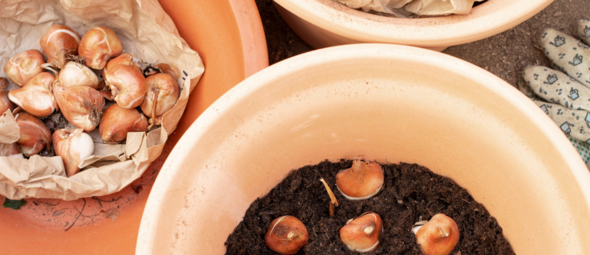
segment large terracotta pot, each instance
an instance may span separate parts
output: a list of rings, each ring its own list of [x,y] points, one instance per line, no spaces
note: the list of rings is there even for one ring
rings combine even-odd
[[[27,205],[19,210],[0,208],[0,244],[3,254],[134,254],[135,246],[141,217],[153,181],[164,161],[181,136],[198,116],[211,104],[225,92],[244,79],[268,65],[266,42],[262,26],[254,0],[160,0],[161,5],[175,23],[181,35],[200,55],[204,62],[206,71],[190,98],[189,104],[175,132],[169,139],[160,158],[154,162],[142,177],[121,192],[105,197],[71,201],[27,199]]]
[[[382,162],[406,162],[420,164],[443,176],[448,176],[464,187],[496,217],[517,254],[590,254],[590,187],[590,173],[578,154],[560,130],[536,105],[506,82],[484,70],[459,59],[440,53],[413,47],[379,44],[360,44],[324,49],[297,56],[274,65],[248,78],[224,95],[196,120],[171,153],[155,183],[144,212],[137,244],[137,254],[224,254],[224,242],[241,220],[250,204],[257,198],[265,195],[294,169],[328,160],[360,158]]]
[[[469,15],[454,15],[446,17],[435,17],[415,19],[403,19],[387,17],[371,14],[349,8],[332,0],[274,0],[278,10],[290,27],[304,40],[314,48],[320,48],[338,45],[367,42],[391,43],[416,46],[441,51],[447,47],[472,42],[500,33],[513,27],[531,17],[550,4],[554,0],[491,0],[479,6],[475,7]]]

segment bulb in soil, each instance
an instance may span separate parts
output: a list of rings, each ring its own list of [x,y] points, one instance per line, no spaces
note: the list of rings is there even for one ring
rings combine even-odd
[[[146,96],[141,105],[141,108],[144,114],[151,118],[149,121],[151,125],[161,125],[161,117],[174,106],[178,99],[179,95],[179,87],[175,79],[171,75],[162,73],[149,76],[146,80],[148,90]]]
[[[66,170],[67,176],[71,177],[72,176],[80,171],[79,164],[85,159],[93,154],[94,146],[92,139],[88,134],[84,133],[82,129],[78,129],[69,131],[64,129],[59,129],[54,132],[53,137],[54,149],[57,156],[61,156]]]
[[[130,109],[126,109],[121,107],[116,104],[113,104],[105,110],[99,128],[101,136],[104,142],[109,143],[118,143],[126,139],[128,132],[143,132],[147,131],[148,121],[146,117],[134,108]]]
[[[308,240],[308,233],[304,224],[298,219],[292,216],[283,216],[273,220],[271,223],[269,228],[265,235],[265,243],[270,249],[280,254],[296,254],[301,248],[307,244]]]
[[[68,61],[69,55],[78,55],[78,48],[80,40],[80,36],[70,27],[63,25],[53,25],[45,35],[40,40],[40,44],[48,59],[47,63],[52,63],[59,68],[63,68]]]
[[[7,110],[11,110],[12,111],[15,107],[15,105],[9,100],[8,95],[8,89],[7,91],[8,82],[5,78],[0,78],[0,115],[7,111]]]
[[[361,215],[361,216],[349,221],[345,226],[340,229],[340,237],[342,241],[350,250],[362,253],[374,251],[379,246],[379,237],[382,231],[382,219],[377,213],[368,212]]]
[[[421,226],[417,226],[412,229],[415,231],[417,242],[420,246],[423,255],[448,255],[455,247],[460,237],[459,229],[455,221],[451,218],[443,214],[439,213],[432,217],[428,222]]]
[[[105,99],[98,91],[90,87],[85,86],[65,87],[61,86],[60,83],[55,83],[53,91],[57,102],[61,110],[63,115],[71,124],[88,132],[93,130],[100,124],[103,109],[105,104]]]
[[[368,199],[374,196],[382,189],[384,182],[384,175],[383,170],[379,164],[375,162],[367,163],[359,160],[355,160],[351,168],[340,171],[336,176],[336,184],[341,193],[349,200],[361,200]]]
[[[128,109],[137,107],[143,102],[147,89],[146,80],[141,71],[132,61],[131,55],[127,54],[122,54],[122,55],[108,62],[103,72],[103,77],[104,75],[106,85],[110,91],[114,100],[120,106]]]
[[[110,29],[106,27],[102,27],[95,27],[85,33],[80,42],[78,50],[79,55],[85,59],[86,66],[97,70],[102,69],[105,67],[109,59],[113,58],[121,54],[123,50],[123,47],[121,42],[115,33]]]
[[[12,82],[21,87],[25,84],[32,78],[43,71],[41,65],[45,63],[42,53],[37,50],[27,50],[29,51],[22,52],[10,58],[3,68],[7,76]]]
[[[60,85],[64,87],[85,86],[91,87],[97,90],[98,82],[99,84],[98,78],[94,72],[89,68],[83,65],[76,62],[70,61],[63,67],[59,73],[59,81]]]
[[[49,115],[55,111],[58,107],[51,89],[51,87],[55,79],[53,75],[46,72],[42,72],[31,79],[21,88],[12,90],[8,92],[8,99],[27,112],[38,117],[44,117]]]
[[[21,112],[15,115],[16,122],[19,127],[20,131],[20,137],[17,143],[20,148],[21,152],[26,156],[31,156],[37,154],[45,148],[49,150],[51,143],[52,139],[51,134],[49,130],[42,121],[32,115],[25,112]]]

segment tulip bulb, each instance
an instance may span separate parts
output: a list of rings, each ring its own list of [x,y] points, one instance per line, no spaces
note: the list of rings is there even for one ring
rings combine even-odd
[[[60,85],[64,87],[83,86],[87,86],[96,89],[99,83],[98,78],[94,72],[88,67],[74,61],[70,61],[63,67],[59,73],[59,78]]]
[[[382,230],[382,221],[380,215],[370,212],[369,213],[365,213],[359,217],[348,221],[346,225],[340,229],[340,237],[342,241],[350,250],[362,253],[374,251],[379,246],[379,237]]]
[[[54,88],[54,92],[55,98],[61,110],[64,117],[75,126],[86,131],[94,130],[100,124],[103,109],[105,104],[105,99],[98,91],[90,87],[85,86],[65,87],[61,86],[60,83],[55,83]]]
[[[34,49],[22,52],[10,58],[4,67],[4,70],[10,80],[21,88],[25,84],[32,78],[43,71],[41,65],[45,63],[44,57],[40,51]]]
[[[273,220],[271,223],[269,228],[265,235],[265,243],[270,249],[280,254],[296,254],[301,248],[307,244],[309,238],[307,230],[304,224],[298,219],[292,216],[283,216]]]
[[[137,107],[143,102],[147,89],[146,80],[138,66],[134,63],[133,63],[131,55],[127,54],[122,54],[122,55],[108,62],[103,72],[103,75],[105,79],[105,82],[111,92],[113,98],[117,103],[120,106],[128,109]]]
[[[160,73],[148,77],[146,81],[148,88],[146,96],[141,105],[141,109],[147,116],[151,117],[150,122],[151,125],[161,125],[161,117],[175,105],[179,96],[179,87],[175,79],[170,74]]]
[[[37,154],[45,148],[45,149],[49,150],[51,143],[52,139],[51,134],[49,130],[42,121],[38,119],[32,115],[25,112],[21,112],[17,114],[16,113],[15,118],[16,122],[20,129],[20,137],[17,143],[20,148],[21,152],[26,156],[31,156]]]
[[[55,79],[53,75],[47,72],[42,72],[31,79],[21,88],[12,90],[8,92],[8,99],[27,112],[38,117],[44,117],[49,115],[55,111],[58,107],[51,89],[53,82],[54,84]]]
[[[359,160],[355,160],[351,168],[340,171],[336,176],[336,183],[338,188],[343,195],[345,197],[350,200],[361,200],[368,199],[374,196],[382,189],[384,182],[384,175],[383,170],[379,164],[375,162],[367,163]]]
[[[104,68],[110,58],[115,57],[121,54],[123,50],[123,47],[121,42],[115,33],[110,28],[98,26],[100,27],[95,27],[85,33],[80,42],[78,50],[79,55],[85,59],[86,66],[98,70]]]
[[[45,35],[41,38],[40,43],[41,46],[48,58],[48,63],[55,64],[59,69],[63,68],[68,61],[69,55],[78,55],[78,47],[80,40],[80,36],[70,27],[63,25],[53,25]]]
[[[106,80],[109,74],[107,70],[115,66],[120,65],[126,65],[132,67],[138,72],[142,72],[141,68],[134,62],[133,57],[133,56],[127,53],[124,53],[119,56],[109,61],[108,62],[103,71],[103,75]]]
[[[15,105],[9,100],[8,95],[8,89],[7,91],[8,82],[5,78],[0,78],[0,115],[7,111],[7,110],[11,110],[12,111],[15,107]]]
[[[421,224],[417,224],[418,226],[413,229],[415,231],[417,242],[420,246],[423,255],[446,255],[450,254],[458,242],[460,235],[458,227],[455,221],[451,218],[441,213],[435,215],[426,223],[420,227]]]
[[[57,156],[61,156],[66,170],[67,176],[71,177],[72,176],[80,171],[79,164],[85,159],[93,154],[94,146],[92,138],[86,133],[84,133],[82,129],[71,130],[59,129],[54,132],[53,137],[54,149]]]
[[[143,114],[134,108],[128,109],[123,108],[116,104],[113,104],[105,110],[99,128],[101,136],[104,142],[109,143],[118,143],[126,139],[128,132],[143,132],[147,131],[148,121]]]

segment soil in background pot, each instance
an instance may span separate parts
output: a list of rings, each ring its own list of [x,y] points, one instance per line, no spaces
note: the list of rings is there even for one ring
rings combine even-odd
[[[356,201],[346,200],[335,186],[335,176],[340,170],[352,167],[352,160],[342,160],[335,163],[325,161],[317,165],[304,167],[294,171],[268,194],[252,203],[242,221],[226,241],[227,254],[276,254],[265,245],[264,236],[272,220],[280,216],[289,215],[295,216],[304,223],[309,234],[308,244],[301,249],[298,254],[360,254],[350,251],[339,239],[339,230],[348,220],[359,216],[365,212],[374,212],[380,215],[383,221],[384,230],[381,235],[379,247],[373,252],[365,254],[420,254],[420,249],[416,242],[415,235],[411,231],[413,224],[421,220],[428,220],[437,213],[443,213],[456,221],[460,231],[460,239],[452,254],[515,254],[497,222],[482,205],[475,201],[467,191],[448,178],[437,175],[426,168],[415,164],[392,164],[382,165],[385,177],[385,186],[379,194],[368,200]],[[336,208],[334,217],[329,217],[329,207],[330,199],[323,185],[318,179],[324,178],[333,190],[340,205]]]

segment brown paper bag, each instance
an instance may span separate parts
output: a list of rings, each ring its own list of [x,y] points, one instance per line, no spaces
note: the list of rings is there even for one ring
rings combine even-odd
[[[107,26],[119,36],[126,52],[145,63],[167,63],[177,68],[182,73],[179,82],[181,90],[179,99],[175,106],[163,116],[163,125],[146,133],[130,133],[124,145],[111,145],[95,143],[95,154],[81,163],[83,171],[69,178],[66,176],[61,157],[49,157],[33,156],[29,159],[0,156],[0,193],[10,199],[34,198],[55,198],[67,200],[74,200],[79,198],[106,195],[119,191],[142,175],[152,161],[159,156],[168,137],[175,129],[186,107],[190,93],[196,85],[204,71],[204,66],[199,56],[179,35],[175,25],[156,0],[109,0],[97,1],[75,0],[0,0],[0,37],[6,43],[0,44],[0,67],[5,65],[9,58],[23,51],[34,49],[41,50],[39,43],[40,39],[53,24],[66,24],[82,35],[94,26]],[[8,112],[0,117],[0,153],[6,153],[6,145],[18,140],[19,131],[13,116]],[[0,68],[0,78],[7,75]],[[8,87],[13,89],[16,85],[12,84]]]
[[[356,9],[360,8],[365,11],[372,11],[389,14],[400,18],[409,17],[413,14],[424,16],[434,16],[456,14],[469,14],[474,3],[484,1],[482,0],[336,0],[352,8]]]

